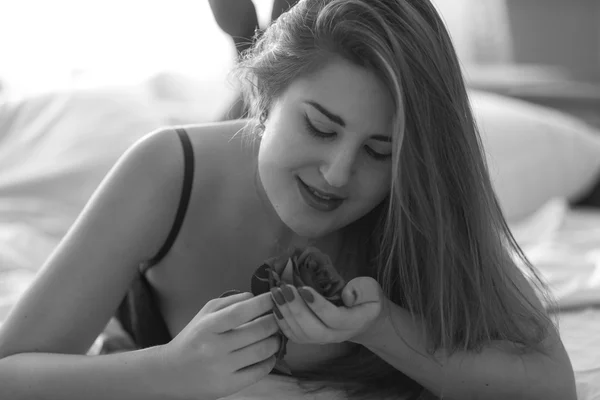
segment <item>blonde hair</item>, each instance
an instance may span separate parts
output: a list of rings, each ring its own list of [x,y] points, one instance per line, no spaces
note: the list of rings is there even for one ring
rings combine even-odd
[[[397,113],[394,123],[395,144],[392,159],[392,178],[390,194],[375,210],[349,226],[346,232],[355,232],[368,246],[363,261],[370,266],[363,273],[376,278],[389,298],[424,323],[430,353],[442,348],[450,353],[460,350],[476,351],[494,340],[505,340],[517,343],[524,349],[539,349],[552,323],[544,311],[536,308],[519,289],[514,275],[520,273],[515,260],[521,260],[528,268],[540,293],[545,294],[545,287],[513,238],[505,221],[491,185],[479,136],[458,61],[448,33],[434,6],[428,0],[303,0],[283,15],[260,36],[253,47],[246,52],[234,72],[240,83],[251,121],[264,120],[272,104],[294,80],[316,71],[334,57],[340,57],[375,72],[390,90],[396,109],[405,111],[405,126]],[[422,393],[422,387],[358,344],[352,353],[333,360],[299,376],[307,382],[315,381],[346,389],[349,397],[397,397],[401,392]]]

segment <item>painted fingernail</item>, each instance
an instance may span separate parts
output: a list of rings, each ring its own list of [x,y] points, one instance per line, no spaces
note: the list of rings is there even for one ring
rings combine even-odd
[[[285,299],[280,289],[276,288],[272,288],[271,291],[272,296],[275,301],[278,305],[284,305],[285,303]]]
[[[284,285],[281,290],[282,291],[286,301],[288,302],[292,302],[294,299],[294,294],[290,286],[288,285]]]
[[[276,317],[281,320],[282,318],[283,320],[283,316],[277,306],[274,306],[273,309],[273,311]]]
[[[304,288],[299,288],[298,291],[300,295],[307,303],[311,303],[314,301],[314,297],[310,291]]]

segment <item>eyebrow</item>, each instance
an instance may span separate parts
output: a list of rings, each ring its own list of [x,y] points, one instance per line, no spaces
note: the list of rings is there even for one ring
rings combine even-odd
[[[320,104],[316,102],[312,101],[306,101],[305,103],[310,105],[316,109],[325,116],[333,122],[341,126],[342,127],[346,127],[346,124],[343,118],[331,112],[324,107]],[[392,143],[392,137],[378,134],[374,134],[376,135],[371,136],[372,139],[388,143]]]
[[[337,124],[343,127],[346,127],[346,124],[344,120],[339,116],[329,111],[324,107],[318,103],[313,101],[306,101],[306,103],[310,105],[316,109],[332,121]]]

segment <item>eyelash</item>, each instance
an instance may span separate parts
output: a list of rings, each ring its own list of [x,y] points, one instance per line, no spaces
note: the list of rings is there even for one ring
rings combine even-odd
[[[307,129],[313,136],[323,139],[332,138],[335,134],[335,132],[323,132],[319,130],[309,121],[308,117],[304,116],[304,122]],[[382,161],[387,159],[391,157],[391,155],[385,154],[381,154],[371,149],[370,147],[366,146],[366,150],[368,154],[376,160]]]

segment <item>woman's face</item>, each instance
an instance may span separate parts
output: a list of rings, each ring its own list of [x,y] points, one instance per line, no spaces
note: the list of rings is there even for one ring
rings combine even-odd
[[[258,169],[263,189],[279,217],[285,225],[299,236],[317,238],[327,235],[357,220],[375,208],[389,193],[391,176],[392,130],[394,111],[392,98],[383,83],[371,72],[341,59],[337,59],[311,76],[295,81],[273,105],[269,112],[259,150]]]

